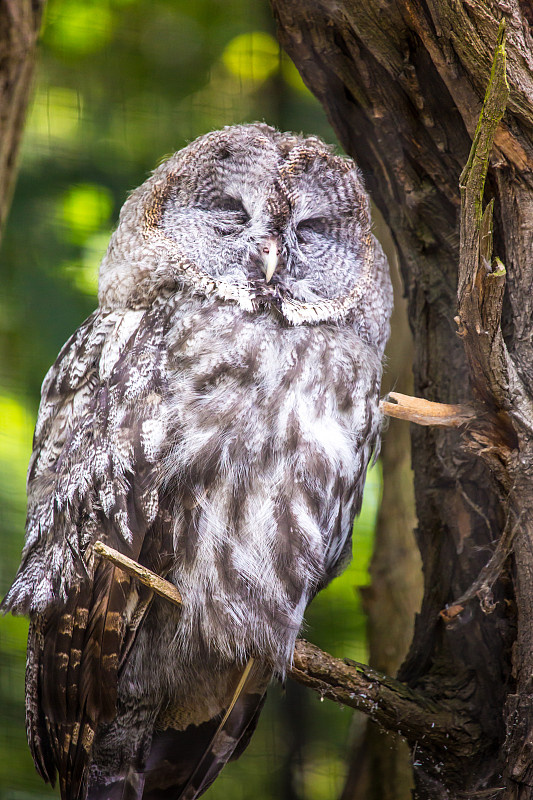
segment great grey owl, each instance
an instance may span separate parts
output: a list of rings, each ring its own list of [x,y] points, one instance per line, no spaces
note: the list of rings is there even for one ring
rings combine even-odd
[[[340,570],[349,557],[353,519],[360,509],[365,472],[381,431],[378,401],[383,351],[389,328],[391,289],[386,260],[371,232],[368,199],[353,161],[337,156],[318,138],[281,133],[263,124],[248,124],[206,134],[168,159],[126,201],[100,270],[99,307],[70,338],[45,378],[29,471],[27,531],[21,566],[2,609],[30,615],[27,672],[27,732],[37,771],[53,784],[57,770],[63,800],[196,798],[213,781],[225,762],[243,752],[253,731],[270,677],[285,676],[307,604]],[[180,610],[96,555],[92,546],[99,539],[174,582],[184,599]]]

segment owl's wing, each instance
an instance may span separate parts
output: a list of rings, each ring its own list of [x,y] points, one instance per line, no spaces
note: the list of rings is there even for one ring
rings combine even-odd
[[[58,768],[62,797],[82,798],[86,789],[87,767],[96,726],[115,717],[118,674],[152,596],[116,568],[95,558],[90,547],[98,538],[163,575],[168,570],[172,550],[168,502],[160,496],[157,478],[157,449],[163,437],[160,409],[165,380],[164,351],[160,346],[164,314],[151,313],[150,325],[142,325],[144,310],[92,314],[66,344],[44,382],[28,478],[27,534],[22,563],[13,585],[3,603],[3,610],[31,614],[27,670],[27,722],[28,738],[37,769],[45,780],[53,784]]]

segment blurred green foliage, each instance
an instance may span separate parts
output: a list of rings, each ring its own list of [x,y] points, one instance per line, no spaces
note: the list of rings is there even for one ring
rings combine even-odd
[[[333,136],[322,111],[275,40],[267,0],[251,3],[241,0],[50,0],[46,11],[34,95],[28,115],[18,184],[1,252],[0,335],[0,594],[6,591],[18,566],[23,539],[25,507],[25,474],[42,378],[65,340],[96,305],[97,268],[125,197],[163,157],[208,130],[232,123],[262,119],[281,128],[316,133],[333,142]],[[288,682],[285,692],[274,686],[252,744],[243,759],[227,768],[208,794],[209,798],[267,798],[319,800],[337,795],[345,773],[344,758],[352,714]],[[23,703],[26,621],[9,617],[0,621],[0,800],[34,800],[55,795],[37,778],[25,740]],[[334,654],[365,660],[364,625],[356,587],[367,582],[367,568],[380,486],[377,468],[370,475],[363,513],[356,525],[356,558],[348,571],[319,596],[308,612],[306,637]]]

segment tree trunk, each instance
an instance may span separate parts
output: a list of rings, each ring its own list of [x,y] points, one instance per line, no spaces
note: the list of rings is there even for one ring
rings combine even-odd
[[[35,63],[37,39],[45,0],[3,0],[0,4],[0,236],[1,236],[10,204],[16,176],[17,157],[21,140]]]
[[[395,675],[407,653],[412,636],[415,616],[420,607],[422,595],[422,578],[420,558],[414,537],[416,522],[411,463],[409,426],[400,420],[390,418],[384,434],[380,453],[383,478],[383,491],[376,528],[373,554],[370,566],[371,585],[360,589],[368,622],[369,665],[391,675]],[[348,775],[341,800],[411,800],[413,783],[409,751],[405,742],[397,733],[385,732],[369,718],[363,742],[356,741],[350,754]],[[391,324],[391,335],[386,352],[386,367],[382,387],[383,394],[393,390],[412,395],[412,339],[408,325],[407,305],[402,295],[402,286],[397,264],[397,257],[388,231],[381,218],[377,215],[375,231],[383,245],[390,263],[395,301]]]
[[[424,567],[424,597],[409,655],[399,677],[437,703],[447,704],[479,725],[475,757],[452,753],[426,739],[413,746],[417,797],[430,799],[475,797],[533,798],[533,547],[532,543],[533,383],[532,354],[533,318],[533,147],[532,6],[524,0],[467,0],[373,0],[272,0],[281,42],[295,62],[306,83],[323,104],[344,148],[361,166],[369,189],[390,227],[399,253],[414,341],[414,392],[427,399],[447,403],[473,402],[507,441],[508,457],[489,459],[500,447],[497,434],[476,449],[466,446],[458,429],[414,426],[412,434],[418,541]],[[494,249],[506,266],[507,278],[502,316],[505,391],[481,392],[475,378],[476,358],[468,357],[468,335],[456,326],[459,254],[460,173],[467,161],[489,76],[500,19],[506,19],[509,95],[506,115],[496,134],[485,195],[495,198]],[[475,581],[504,531],[515,535],[514,554],[486,602],[470,601],[460,613],[439,614]]]

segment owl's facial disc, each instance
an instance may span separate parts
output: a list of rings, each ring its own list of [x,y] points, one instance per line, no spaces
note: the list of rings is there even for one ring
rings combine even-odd
[[[172,281],[175,276],[200,293],[238,302],[246,311],[266,307],[278,309],[292,323],[338,318],[349,312],[371,276],[373,247],[367,197],[353,164],[333,154],[319,139],[300,139],[256,124],[206,135],[177,154],[154,175],[152,199],[144,215],[143,235],[146,240],[161,241],[169,257],[158,269],[158,282],[166,269]]]

